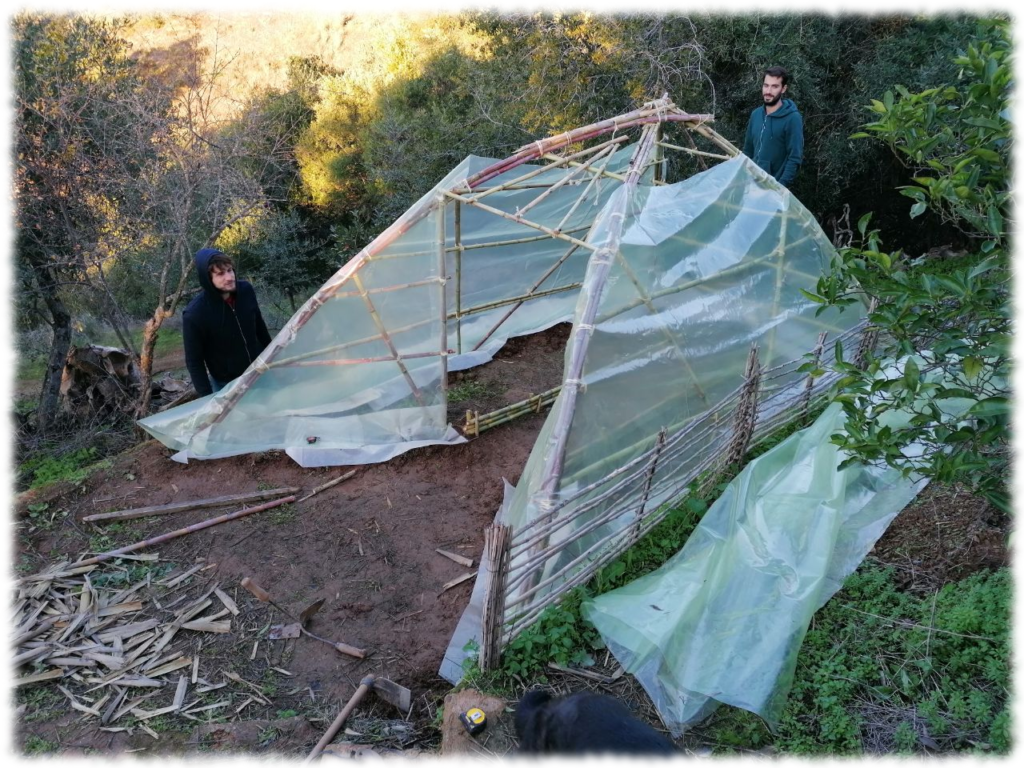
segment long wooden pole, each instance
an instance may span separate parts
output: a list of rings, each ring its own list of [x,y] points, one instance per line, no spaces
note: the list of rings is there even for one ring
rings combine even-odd
[[[295,487],[284,487],[270,490],[230,495],[206,499],[177,502],[171,504],[151,506],[119,511],[100,513],[83,517],[82,521],[91,522],[116,519],[120,520],[167,514],[186,510],[206,508],[268,498],[296,493],[299,489]]]
[[[297,500],[293,494],[285,498],[276,500],[259,506],[241,510],[195,524],[130,545],[106,552],[85,560],[74,562],[71,566],[78,567],[90,565],[130,552],[149,546],[154,545],[210,527],[282,505]]]

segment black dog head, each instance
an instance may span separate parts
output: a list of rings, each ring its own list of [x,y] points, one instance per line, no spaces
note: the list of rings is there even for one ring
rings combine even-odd
[[[612,697],[586,692],[576,693],[557,700],[544,690],[531,690],[521,700],[516,711],[515,724],[521,752],[576,754],[599,753],[640,754],[674,754],[675,748],[667,738],[633,716],[621,702]]]

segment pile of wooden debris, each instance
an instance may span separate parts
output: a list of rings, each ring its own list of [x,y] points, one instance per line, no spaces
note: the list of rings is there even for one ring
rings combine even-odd
[[[105,584],[125,583],[126,568],[104,563],[77,567],[66,562],[20,580],[15,608],[15,670],[31,665],[34,670],[14,679],[17,686],[54,681],[75,710],[98,719],[102,731],[129,731],[136,726],[155,738],[159,737],[144,721],[171,712],[192,720],[203,721],[195,715],[232,705],[231,697],[207,705],[201,695],[228,686],[228,680],[248,687],[251,694],[236,711],[255,701],[270,704],[255,685],[228,671],[221,672],[226,680],[215,684],[201,677],[200,655],[186,656],[183,650],[171,650],[171,643],[181,632],[222,633],[231,632],[231,618],[240,612],[234,600],[215,583],[193,600],[184,587],[198,573],[215,568],[217,564],[200,562],[154,582],[152,569],[138,582],[119,588]],[[145,708],[141,705],[163,693],[173,696],[171,703],[157,708]],[[135,721],[127,727],[114,725],[129,712]],[[157,555],[136,555],[124,559],[157,560]],[[159,601],[149,588],[156,584],[163,588]],[[153,613],[163,614],[166,618],[142,618]]]

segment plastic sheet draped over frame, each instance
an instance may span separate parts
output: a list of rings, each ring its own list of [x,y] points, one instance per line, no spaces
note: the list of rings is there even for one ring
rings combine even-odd
[[[563,470],[551,504],[567,503],[557,511],[556,519],[567,519],[606,488],[584,491],[651,449],[663,427],[669,438],[715,408],[741,385],[751,344],[758,345],[761,366],[767,368],[800,358],[814,349],[819,332],[827,331],[832,338],[855,325],[864,314],[855,307],[842,314],[832,309],[817,316],[818,305],[803,296],[801,289],[812,290],[835,250],[810,213],[792,195],[742,155],[674,185],[636,188],[625,203],[626,215],[592,330],[580,327],[581,298],[569,347],[579,333],[592,333],[583,366],[582,387],[569,428]],[[568,579],[551,577],[564,568],[580,573],[593,559],[586,554],[603,539],[634,524],[641,509],[652,509],[683,494],[698,464],[723,450],[731,431],[731,418],[709,427],[707,437],[659,462],[648,490],[640,475],[569,523],[557,528],[543,545],[512,555],[512,572],[543,549],[556,550],[532,584],[547,584],[507,616],[510,626]],[[543,470],[551,462],[552,440],[538,440],[503,521],[518,529],[544,515]],[[602,213],[591,231],[591,242],[599,246],[607,226]],[[795,373],[774,383],[777,387],[800,386],[805,379]],[[554,422],[564,404],[560,396],[548,420]],[[582,291],[598,291],[589,272]],[[603,517],[607,521],[580,532]]]
[[[845,424],[840,404],[833,404],[808,428],[793,435],[747,465],[709,509],[681,551],[654,572],[626,586],[584,602],[582,614],[598,628],[611,651],[627,671],[634,674],[654,701],[665,724],[678,736],[684,725],[705,717],[721,702],[751,711],[776,724],[791,686],[797,655],[813,613],[827,601],[857,567],[900,510],[915,497],[926,481],[903,478],[897,470],[856,464],[838,470],[846,455],[828,439]]]
[[[700,465],[725,450],[733,419],[708,416],[741,385],[751,344],[757,344],[764,368],[799,359],[815,347],[819,333],[827,330],[832,339],[863,319],[863,307],[815,314],[819,306],[802,295],[801,289],[812,290],[835,250],[810,213],[791,194],[743,155],[676,184],[619,191],[596,219],[587,241],[596,247],[616,242],[605,284],[601,285],[592,259],[579,297],[567,359],[579,333],[592,334],[582,371],[582,383],[567,438],[563,472],[547,509],[542,484],[556,444],[554,427],[566,405],[562,394],[555,402],[514,491],[508,495],[495,521],[521,530],[555,508],[552,531],[545,541],[513,552],[507,601],[519,601],[505,611],[505,631],[515,631],[529,623],[531,612],[604,553],[599,543],[608,537],[617,543],[632,535],[640,512],[680,498]],[[704,436],[681,441],[659,461],[647,489],[642,466],[609,493],[606,479],[653,448],[662,427],[669,438],[699,424]],[[480,639],[480,589],[476,590],[446,653],[440,673],[454,683],[460,679],[466,639]],[[600,291],[599,311],[591,329],[579,323],[588,296]],[[806,379],[793,373],[772,381],[781,390],[799,393]],[[522,579],[527,561],[545,554],[551,552],[536,579]],[[625,214],[618,222],[609,214],[613,207]]]
[[[216,458],[282,448],[303,467],[380,462],[418,446],[465,441],[448,425],[443,372],[485,363],[512,336],[539,331],[571,317],[590,250],[547,236],[529,225],[447,199],[444,203],[444,255],[439,240],[439,202],[444,191],[462,187],[468,178],[495,161],[469,156],[391,226],[397,234],[383,249],[364,253],[342,268],[292,317],[252,367],[260,371],[242,392],[243,376],[215,394],[140,421],[140,425],[166,445],[178,450],[177,460]],[[585,237],[596,212],[620,182],[607,177],[592,186],[578,206],[586,175],[548,194],[528,212],[528,219]],[[484,198],[487,205],[513,216],[573,170],[550,168],[532,179],[530,186],[493,192]],[[495,188],[538,168],[523,164],[488,181],[482,189]],[[629,150],[619,150],[607,156],[607,170],[620,171],[628,160]],[[525,301],[498,327],[499,322],[530,290],[555,292]]]

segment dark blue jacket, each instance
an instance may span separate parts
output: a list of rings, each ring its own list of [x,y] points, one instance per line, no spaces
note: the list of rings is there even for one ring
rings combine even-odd
[[[246,281],[236,280],[236,293],[234,309],[226,302],[209,277],[209,260],[221,252],[208,247],[197,252],[195,259],[198,278],[203,291],[189,303],[183,314],[183,330],[186,365],[197,393],[201,396],[212,394],[212,386],[206,372],[220,383],[225,383],[241,375],[270,342],[271,338],[260,312],[253,287]]]
[[[779,108],[773,114],[767,114],[766,107],[762,105],[753,111],[748,122],[743,151],[749,157],[759,166],[787,187],[793,182],[803,158],[803,131],[802,118],[794,102],[788,99],[783,99]]]

